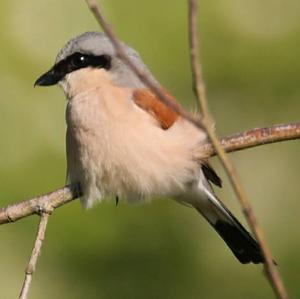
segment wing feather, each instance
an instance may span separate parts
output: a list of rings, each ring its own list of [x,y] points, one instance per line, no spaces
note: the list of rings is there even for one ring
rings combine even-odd
[[[179,115],[169,107],[160,101],[154,93],[147,89],[138,89],[133,92],[133,100],[137,106],[144,110],[153,116],[158,122],[162,129],[167,130],[176,122],[179,117]],[[175,105],[181,106],[180,105],[175,98],[171,96],[168,92],[165,92],[169,97]]]

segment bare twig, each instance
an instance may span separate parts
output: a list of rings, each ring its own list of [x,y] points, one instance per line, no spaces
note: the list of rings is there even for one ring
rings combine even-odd
[[[261,128],[257,128],[240,133],[225,137],[221,138],[220,142],[224,150],[229,153],[272,143],[276,143],[284,141],[299,139],[300,133],[300,122],[295,122],[293,123],[274,125],[269,127]],[[202,146],[204,147],[198,148],[203,154],[203,150],[208,156],[212,156],[216,154],[216,150],[210,142]]]
[[[251,228],[255,235],[262,249],[267,265],[267,272],[276,288],[280,288],[279,284],[281,281],[276,268],[275,268],[268,248],[265,244],[264,238],[262,232],[256,222],[251,206],[243,189],[239,178],[234,167],[225,154],[219,141],[212,128],[205,93],[205,89],[200,66],[197,62],[198,60],[197,54],[198,52],[196,35],[197,31],[196,22],[197,24],[196,5],[196,1],[190,0],[190,19],[191,55],[193,67],[194,83],[195,89],[204,118],[198,126],[206,129],[209,138],[215,148],[228,175],[235,191],[243,207],[243,209]],[[120,44],[111,29],[107,24],[96,1],[94,0],[86,0],[86,2],[105,32],[108,36],[113,44],[120,59],[122,59],[139,77],[143,82],[157,94],[161,101],[165,102],[168,106],[188,119],[178,108],[170,103],[163,93],[160,94],[160,88],[157,89],[157,85],[152,83],[147,74],[143,73],[132,63],[123,50]],[[283,292],[284,293],[283,285],[281,284]],[[275,275],[277,277],[274,281]]]
[[[288,296],[278,271],[274,264],[270,250],[267,244],[262,230],[258,223],[258,222],[246,193],[242,185],[241,181],[233,164],[228,157],[219,140],[215,132],[214,131],[209,111],[206,97],[205,86],[204,84],[198,51],[197,22],[197,0],[188,0],[189,4],[189,32],[190,38],[191,58],[194,81],[194,89],[202,111],[203,117],[202,122],[207,132],[209,139],[213,145],[220,160],[228,176],[234,190],[239,200],[248,223],[259,244],[263,254],[265,262],[265,270],[268,276],[270,282],[278,298],[283,299],[287,299]]]
[[[197,102],[204,117],[208,118],[207,117],[209,114],[208,103],[207,105],[206,97],[205,86],[202,74],[201,65],[198,63],[199,59],[199,50],[197,34],[197,1],[189,1],[189,19],[188,17],[189,25],[189,33],[190,53],[191,67],[192,73],[193,87],[196,97],[198,100]]]
[[[122,45],[117,38],[111,28],[106,21],[100,11],[100,7],[95,0],[86,0],[87,5],[94,15],[96,19],[106,34],[110,39],[116,51],[117,56],[126,64],[127,64],[132,71],[139,77],[141,81],[153,91],[161,101],[176,112],[183,117],[187,119],[198,127],[202,127],[201,120],[183,109],[180,105],[176,105],[172,99],[149,75],[149,74],[139,68],[128,56],[125,52]]]
[[[69,185],[62,188],[54,191],[50,193],[32,198],[0,209],[0,224],[8,223],[16,221],[20,219],[31,215],[40,213],[40,208],[45,208],[50,207],[54,209],[71,201],[80,196],[81,193],[79,184],[75,184],[73,185]]]
[[[271,126],[272,127],[259,128],[232,135],[227,137],[221,138],[221,143],[226,152],[233,152],[267,144],[297,139],[300,139],[300,122],[291,123]],[[34,214],[39,213],[39,208],[45,206],[50,206],[54,209],[68,203],[81,196],[81,193],[79,184],[75,184],[73,185],[69,185],[44,195],[39,196],[26,200],[4,207],[0,208],[0,224],[11,223]],[[199,151],[203,156],[203,151],[207,152],[206,156],[213,156],[217,153],[211,143],[200,145]],[[197,152],[195,152],[195,157],[197,157]]]
[[[25,277],[20,294],[19,299],[26,299],[28,298],[28,294],[32,279],[32,276],[35,270],[38,258],[40,254],[42,245],[45,235],[45,233],[48,221],[50,215],[48,211],[42,212],[41,211],[40,221],[36,238],[35,242],[28,265],[25,271]]]

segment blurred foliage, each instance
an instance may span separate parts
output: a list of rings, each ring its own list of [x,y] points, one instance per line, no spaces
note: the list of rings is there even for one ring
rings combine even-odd
[[[186,298],[273,298],[273,294],[265,279],[260,266],[243,266],[238,263],[220,239],[194,211],[169,200],[155,200],[151,204],[132,206],[122,203],[116,208],[113,203],[105,203],[89,211],[83,211],[77,201],[56,211],[50,220],[42,254],[34,278],[30,298],[101,298],[106,299],[125,298]],[[64,185],[65,173],[64,139],[65,129],[64,113],[65,101],[62,92],[57,88],[33,88],[33,81],[51,66],[58,51],[69,38],[88,30],[100,30],[96,22],[83,1],[34,0],[22,1],[0,1],[0,66],[0,87],[2,91],[0,102],[0,134],[2,142],[0,160],[0,186],[1,206],[56,189]],[[300,2],[293,0],[248,0],[244,1],[232,0],[207,1],[202,0],[200,8],[201,53],[211,109],[215,117],[218,131],[221,136],[250,128],[299,119],[300,27]],[[299,278],[300,269],[299,202],[300,187],[299,183],[300,163],[298,141],[266,146],[232,154],[260,221],[263,226],[292,299],[300,297]],[[101,1],[107,17],[120,37],[139,51],[158,79],[186,105],[194,109],[187,41],[187,1],[136,1]],[[1,298],[16,298],[21,286],[24,270],[33,244],[38,218],[33,217],[1,227],[1,259],[0,276]],[[238,206],[225,178],[224,189],[218,192],[227,204],[242,218]],[[218,163],[213,160],[214,165],[223,177],[225,176]]]

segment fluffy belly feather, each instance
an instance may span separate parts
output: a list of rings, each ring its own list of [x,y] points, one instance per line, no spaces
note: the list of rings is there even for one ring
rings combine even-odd
[[[113,103],[118,99],[111,97],[105,101],[89,95],[89,97],[72,100],[68,103],[67,114],[67,147],[68,177],[71,182],[80,182],[83,192],[82,202],[85,207],[91,207],[96,201],[117,196],[125,198],[129,201],[137,201],[160,195],[175,196],[184,191],[187,185],[198,178],[199,164],[193,157],[193,149],[205,140],[205,135],[188,122],[180,120],[167,130],[162,130],[152,117],[129,101],[125,103],[118,103],[118,109],[114,109]]]

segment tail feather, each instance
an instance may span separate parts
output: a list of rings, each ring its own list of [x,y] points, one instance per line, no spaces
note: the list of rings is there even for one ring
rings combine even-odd
[[[252,263],[256,264],[260,263],[264,263],[263,255],[258,244],[255,240],[236,218],[216,196],[210,190],[206,189],[205,191],[206,199],[203,199],[203,193],[200,199],[193,203],[198,212],[202,214],[206,219],[214,228],[231,250],[237,259],[243,264]]]
[[[251,236],[247,231],[242,232],[238,227],[222,221],[218,221],[214,226],[215,229],[229,247],[235,256],[240,262],[244,264],[253,262],[252,263],[256,264],[264,262],[263,256],[257,243]]]

